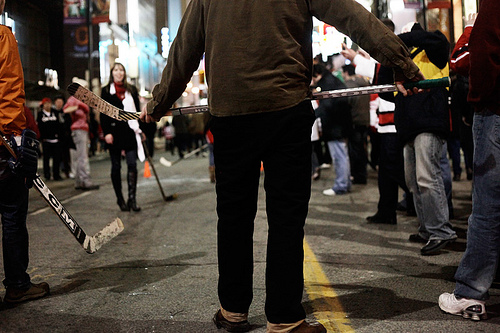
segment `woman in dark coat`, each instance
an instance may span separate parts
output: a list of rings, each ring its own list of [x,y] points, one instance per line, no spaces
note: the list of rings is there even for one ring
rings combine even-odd
[[[133,120],[126,122],[117,120],[103,114],[101,114],[101,125],[106,143],[108,146],[112,165],[111,170],[111,177],[114,190],[117,197],[117,203],[122,211],[140,211],[140,207],[137,206],[136,199],[137,176],[138,174],[137,167],[138,149],[142,150],[141,140],[143,135],[139,127],[137,120]],[[101,89],[101,97],[111,104],[126,111],[139,112],[140,108],[138,92],[137,88],[127,82],[126,71],[123,65],[119,63],[115,63],[111,69],[109,83]],[[128,200],[126,203],[122,193],[121,172],[121,161],[122,151],[124,151],[127,164]]]

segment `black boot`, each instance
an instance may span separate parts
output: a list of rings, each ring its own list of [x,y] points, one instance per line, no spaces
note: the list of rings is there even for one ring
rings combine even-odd
[[[129,208],[136,212],[140,211],[141,209],[138,205],[137,207],[136,198],[137,174],[137,171],[132,171],[128,172],[128,192],[129,196],[127,204]]]
[[[120,208],[121,211],[130,211],[129,207],[126,203],[123,196],[122,192],[121,179],[120,174],[114,175],[112,173],[111,177],[113,186],[117,199],[117,203]]]

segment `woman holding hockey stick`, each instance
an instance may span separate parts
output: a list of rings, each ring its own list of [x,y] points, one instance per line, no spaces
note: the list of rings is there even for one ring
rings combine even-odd
[[[144,153],[142,143],[144,136],[140,128],[137,120],[130,120],[125,122],[114,119],[104,114],[101,114],[101,125],[104,135],[105,141],[108,146],[111,160],[111,177],[114,190],[117,197],[117,203],[122,211],[140,211],[141,207],[137,206],[136,199],[137,177],[138,173],[137,168],[137,158],[144,160]],[[108,85],[103,87],[101,93],[101,97],[111,104],[122,109],[135,112],[140,110],[140,106],[138,92],[137,88],[127,82],[126,71],[124,66],[120,63],[115,63],[111,68]],[[122,193],[121,172],[121,163],[122,151],[124,151],[127,164],[128,200],[126,203]]]

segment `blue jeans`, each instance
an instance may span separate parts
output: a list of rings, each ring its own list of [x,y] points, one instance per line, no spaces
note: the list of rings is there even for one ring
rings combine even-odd
[[[440,163],[444,141],[436,135],[431,133],[420,133],[414,140],[407,143],[404,148],[405,179],[409,190],[413,193],[415,208],[420,222],[419,235],[425,239],[434,240],[442,240],[453,239],[457,237],[449,221],[449,212]]]
[[[88,142],[89,136],[88,131],[82,130],[72,130],[72,137],[76,147],[75,158],[75,186],[88,187],[92,185],[90,177],[90,169],[88,155]]]
[[[500,116],[486,110],[482,113],[476,113],[474,117],[473,131],[474,145],[474,159],[473,174],[474,179],[472,212],[468,222],[467,247],[455,275],[456,283],[455,294],[462,297],[482,300],[489,299],[488,290],[492,284],[498,264],[500,249],[500,138]]]
[[[10,157],[10,155],[5,148],[0,146],[0,167],[3,175],[0,181],[0,210],[2,225],[2,239],[3,261],[5,276],[3,282],[5,287],[22,288],[28,287],[31,283],[30,278],[26,271],[28,267],[29,257],[29,246],[28,233],[26,225],[26,220],[28,208],[28,199],[29,195],[28,190],[24,184],[24,180],[12,174],[8,169],[6,162]]]
[[[350,163],[347,144],[344,140],[333,140],[328,142],[329,151],[333,161],[335,170],[335,177],[334,184],[332,188],[337,194],[344,194],[350,191],[351,186],[351,182]]]

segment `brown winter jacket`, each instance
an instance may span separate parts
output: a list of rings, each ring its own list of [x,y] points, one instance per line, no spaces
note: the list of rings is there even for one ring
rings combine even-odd
[[[214,116],[230,116],[282,110],[297,105],[310,95],[309,85],[311,81],[312,59],[312,16],[332,25],[349,36],[381,63],[390,67],[399,67],[407,78],[412,78],[418,73],[418,68],[409,57],[407,47],[374,16],[353,0],[192,0],[188,6],[180,25],[177,36],[172,45],[160,84],[153,89],[153,100],[147,104],[148,113],[157,119],[164,115],[183,92],[193,73],[197,68],[204,52],[210,111]]]

